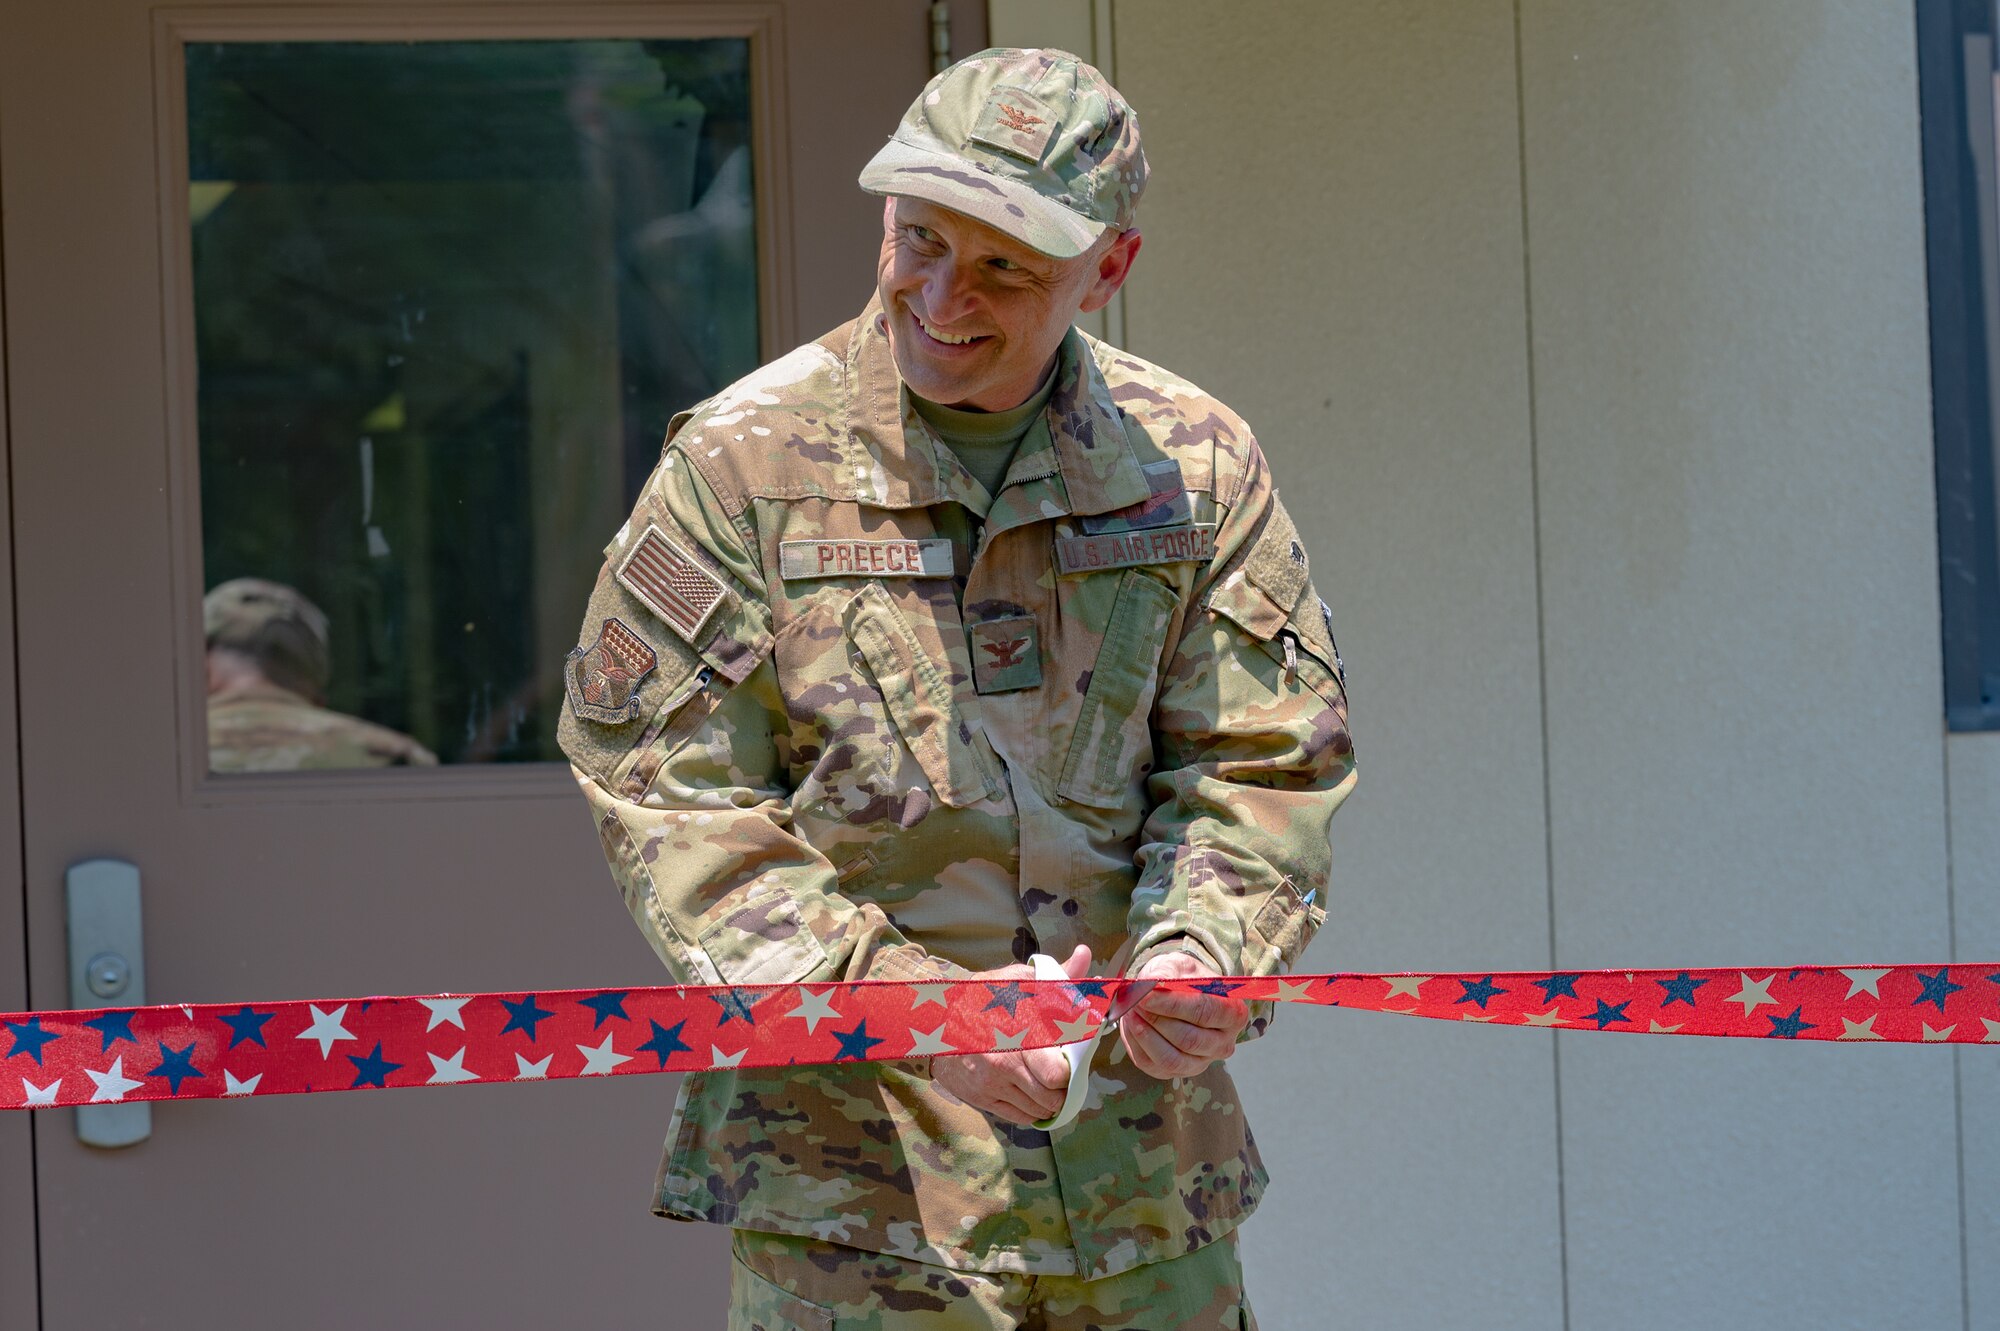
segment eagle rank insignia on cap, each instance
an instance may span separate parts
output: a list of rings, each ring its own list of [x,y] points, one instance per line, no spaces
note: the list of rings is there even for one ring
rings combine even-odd
[[[639,684],[658,665],[655,651],[619,618],[606,618],[595,641],[570,653],[565,672],[565,686],[572,708],[578,717],[609,724],[623,724],[639,717]]]

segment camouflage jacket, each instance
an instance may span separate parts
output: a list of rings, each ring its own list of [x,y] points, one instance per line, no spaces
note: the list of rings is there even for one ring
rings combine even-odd
[[[874,306],[859,319],[767,366],[677,420],[658,468],[610,547],[566,679],[571,699],[560,730],[631,914],[677,979],[731,985],[956,976],[1088,943],[1102,973],[1127,973],[1161,950],[1192,950],[1224,973],[1267,974],[1289,968],[1323,916],[1329,820],[1353,785],[1343,686],[1326,614],[1261,452],[1239,418],[1183,380],[1076,332],[1065,341],[1050,408],[1025,437],[997,496],[990,496],[911,411]],[[1088,1109],[1053,1135],[997,1121],[936,1089],[919,1062],[712,1073],[685,1078],[655,1196],[660,1214],[822,1238],[960,1268],[1099,1276],[1186,1253],[1230,1230],[1253,1208],[1266,1179],[1226,1068],[1163,1084],[1136,1071],[1114,1038],[1101,1045]],[[742,1012],[743,1021],[787,1020],[783,1000]]]
[[[216,772],[257,772],[437,764],[436,755],[412,738],[374,723],[317,706],[304,697],[271,683],[242,686],[209,697],[207,708],[210,769]]]

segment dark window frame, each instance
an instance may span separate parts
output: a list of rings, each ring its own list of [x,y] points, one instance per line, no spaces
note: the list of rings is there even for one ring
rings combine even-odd
[[[1929,296],[1944,698],[1949,731],[2000,731],[2000,523],[1996,523],[1994,372],[1992,353],[2000,341],[2000,193],[1996,189],[1993,65],[1999,30],[1993,0],[1916,0],[1915,13],[1919,68]],[[1982,58],[1989,73],[1982,81],[1971,77],[1971,65]]]

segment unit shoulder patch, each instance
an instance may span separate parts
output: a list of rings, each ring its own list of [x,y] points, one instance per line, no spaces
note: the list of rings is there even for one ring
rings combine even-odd
[[[697,557],[663,534],[657,525],[649,524],[613,573],[617,582],[691,645],[699,647],[699,635],[728,595],[723,581],[707,569]]]
[[[617,617],[605,619],[596,640],[569,653],[565,670],[565,686],[573,711],[582,718],[615,725],[638,719],[640,682],[657,666],[657,654],[639,635]]]

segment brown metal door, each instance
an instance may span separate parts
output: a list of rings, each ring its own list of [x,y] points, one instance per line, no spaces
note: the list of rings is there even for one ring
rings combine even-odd
[[[495,727],[438,713],[454,667],[443,660],[391,719],[463,759],[435,768],[219,775],[207,761],[202,595],[218,562],[213,458],[199,456],[210,416],[239,410],[251,389],[197,383],[199,301],[188,232],[215,198],[189,166],[188,51],[251,44],[663,38],[730,33],[749,42],[759,350],[767,356],[852,315],[869,291],[878,214],[852,180],[929,72],[924,0],[780,0],[751,4],[159,7],[145,0],[11,0],[0,8],[0,205],[4,205],[6,443],[11,453],[27,941],[33,1007],[69,1006],[62,898],[65,868],[93,856],[131,861],[143,876],[149,1002],[652,984],[662,974],[624,913],[566,769],[547,762],[493,762]],[[646,1190],[675,1088],[665,1077],[154,1105],[150,1138],[116,1151],[79,1145],[67,1110],[33,1119],[42,1327],[719,1326],[728,1266],[721,1232],[653,1220]],[[520,415],[575,419],[524,354],[518,392],[487,392],[476,429],[507,431]],[[609,526],[569,549],[534,549],[534,578],[587,586]],[[563,504],[604,507],[548,468],[511,481],[537,525]],[[541,650],[581,613],[582,600],[534,605],[518,635]],[[18,1133],[0,1137],[0,1237],[17,1238]],[[423,621],[434,638],[477,569],[427,584]],[[336,276],[299,310],[300,337],[316,332],[344,280]],[[402,394],[371,416],[383,431],[401,426]],[[281,112],[315,135],[309,98]],[[0,1323],[23,1316],[17,1285],[0,1305]],[[363,467],[388,468],[380,442]]]

